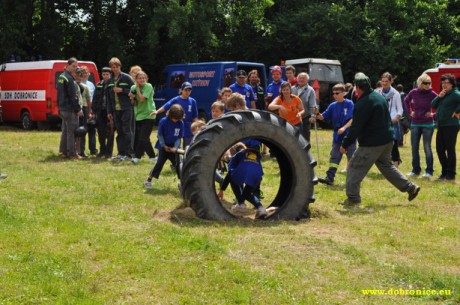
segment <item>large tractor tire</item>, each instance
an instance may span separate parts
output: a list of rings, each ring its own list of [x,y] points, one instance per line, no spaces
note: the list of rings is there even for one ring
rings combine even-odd
[[[310,145],[295,128],[283,119],[269,112],[254,110],[244,110],[231,112],[217,119],[211,120],[204,129],[196,135],[185,155],[181,177],[182,194],[186,205],[191,207],[200,218],[215,220],[228,220],[237,217],[221,204],[217,197],[214,180],[215,171],[221,155],[230,147],[237,142],[247,138],[257,139],[267,145],[278,161],[280,172],[280,184],[278,192],[268,207],[276,207],[275,212],[270,214],[265,220],[297,220],[309,217],[309,204],[314,202],[314,184],[318,183],[314,170],[316,163],[310,151]]]

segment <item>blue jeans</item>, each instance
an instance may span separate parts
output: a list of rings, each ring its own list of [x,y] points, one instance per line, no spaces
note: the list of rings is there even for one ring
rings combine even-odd
[[[412,172],[416,174],[421,174],[420,158],[419,149],[420,139],[423,135],[423,146],[425,154],[426,162],[427,165],[425,173],[432,175],[434,171],[433,166],[433,154],[431,146],[432,138],[434,131],[434,127],[416,126],[411,126],[411,135],[412,157]]]
[[[233,192],[239,204],[244,203],[245,200],[249,201],[250,203],[254,205],[254,207],[258,208],[263,205],[261,204],[259,198],[254,193],[258,190],[257,189],[248,185],[241,185],[241,186],[231,181],[230,184]]]

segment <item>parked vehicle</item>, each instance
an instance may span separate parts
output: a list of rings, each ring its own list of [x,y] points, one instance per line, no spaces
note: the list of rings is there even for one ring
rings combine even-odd
[[[438,63],[435,68],[432,68],[425,71],[431,78],[433,90],[438,93],[442,90],[441,83],[440,79],[443,74],[453,74],[457,80],[457,84],[460,84],[460,58],[451,58],[442,63]]]
[[[223,87],[227,87],[234,83],[237,70],[244,70],[248,72],[254,69],[258,70],[261,81],[261,86],[266,90],[266,74],[265,65],[260,63],[244,62],[202,62],[204,63],[173,64],[165,67],[161,76],[160,85],[155,86],[155,95],[154,97],[157,109],[159,108],[172,98],[178,95],[179,88],[183,82],[187,81],[191,83],[193,87],[191,95],[197,102],[198,105],[199,117],[207,119],[210,119],[211,106],[219,97],[219,92]]]
[[[3,124],[3,118],[1,99],[1,94],[0,96],[0,125]],[[1,91],[1,86],[0,88],[0,93]]]
[[[40,129],[48,127],[50,123],[60,121],[58,114],[57,91],[57,80],[60,74],[64,71],[67,61],[61,60],[50,60],[46,61],[19,62],[11,63],[5,63],[0,65],[0,96],[3,108],[3,122],[20,122],[23,128],[27,130],[33,129],[37,124]],[[95,83],[99,82],[99,77],[96,66],[93,62],[83,61],[79,61],[79,65],[84,65],[88,67],[91,73],[89,80]]]
[[[336,60],[316,58],[303,58],[301,59],[293,59],[284,61],[281,66],[284,80],[286,80],[285,72],[285,68],[288,64],[294,66],[296,70],[296,75],[303,72],[309,73],[310,78],[310,84],[315,90],[317,98],[317,104],[322,113],[334,99],[332,93],[332,88],[336,83],[344,83],[340,60]],[[330,127],[330,123],[323,122],[318,122],[322,128]],[[269,82],[271,82],[271,73],[269,73],[270,78]]]
[[[332,92],[332,88],[335,84],[344,82],[340,61],[336,60],[315,58],[304,58],[302,59],[298,59],[286,60],[284,64],[294,66],[297,74],[304,72],[308,73],[310,77],[310,85],[319,92],[319,100],[317,100],[317,104],[319,105],[320,111],[324,111],[333,100]],[[317,84],[320,88],[315,88]]]

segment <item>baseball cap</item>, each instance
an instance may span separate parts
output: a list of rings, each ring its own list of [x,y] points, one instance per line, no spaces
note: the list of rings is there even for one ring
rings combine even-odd
[[[110,73],[111,72],[111,68],[107,67],[103,67],[102,70],[102,72],[109,72]]]
[[[281,67],[276,65],[275,67],[274,65],[271,71],[271,74],[273,74],[277,72],[281,74],[282,74],[282,70]]]
[[[192,86],[190,82],[184,82],[181,86],[181,90],[190,89],[192,89]]]
[[[247,74],[245,70],[238,70],[237,73],[237,77],[247,77]]]

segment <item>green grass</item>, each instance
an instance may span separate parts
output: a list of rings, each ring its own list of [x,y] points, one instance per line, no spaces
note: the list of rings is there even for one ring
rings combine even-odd
[[[106,160],[64,161],[57,157],[60,132],[24,132],[14,127],[0,126],[0,171],[10,176],[0,182],[0,304],[456,304],[460,302],[460,192],[459,183],[442,183],[414,178],[423,189],[417,199],[409,203],[406,197],[386,181],[374,167],[362,184],[363,208],[348,212],[336,204],[345,197],[344,188],[345,174],[338,174],[335,186],[316,185],[315,190],[316,203],[312,204],[313,219],[308,222],[268,222],[248,220],[215,222],[196,219],[188,209],[178,208],[182,203],[173,172],[166,166],[153,191],[145,191],[141,186],[152,165],[143,159],[137,166],[128,163],[114,164]],[[362,289],[397,290],[401,289],[450,289],[450,296],[364,295]],[[263,188],[266,198],[273,198],[278,188],[277,165],[272,159],[264,162],[265,177]],[[332,132],[319,130],[320,164],[316,169],[318,175],[323,177],[327,167]],[[410,171],[410,145],[401,148],[403,174]],[[312,132],[313,152],[316,157],[316,139]],[[233,197],[228,189],[225,197],[230,203]],[[440,165],[435,163],[435,174],[439,174]],[[346,167],[343,159],[340,169]]]

